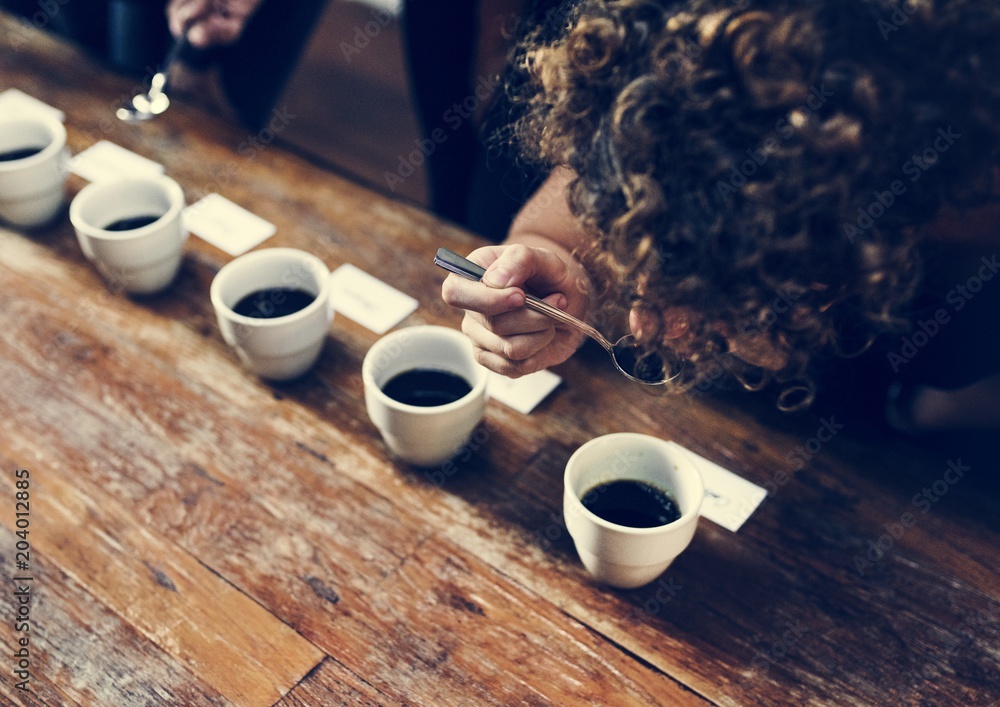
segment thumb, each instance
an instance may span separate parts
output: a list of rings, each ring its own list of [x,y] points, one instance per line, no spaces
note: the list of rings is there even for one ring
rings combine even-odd
[[[564,285],[567,272],[567,265],[555,252],[545,249],[516,244],[508,247],[501,254],[487,269],[482,279],[484,283],[493,288],[520,287],[528,287],[540,294],[549,294],[561,290]]]
[[[210,42],[209,34],[204,23],[199,22],[191,27],[188,31],[187,37],[188,41],[193,47],[200,48],[206,48]]]

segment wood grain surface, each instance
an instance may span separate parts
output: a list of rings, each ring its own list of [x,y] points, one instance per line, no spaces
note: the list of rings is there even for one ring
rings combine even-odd
[[[609,705],[995,705],[1000,694],[1000,528],[993,459],[964,437],[915,443],[836,409],[783,416],[766,399],[737,395],[646,396],[613,372],[602,352],[589,348],[556,370],[565,382],[529,416],[490,400],[474,449],[437,475],[392,459],[365,412],[359,368],[376,334],[338,314],[316,368],[294,383],[268,384],[246,373],[219,334],[207,293],[213,276],[232,257],[192,236],[177,281],[160,295],[138,298],[117,293],[84,259],[67,217],[34,232],[0,231],[0,701],[30,705],[604,704]],[[417,298],[420,307],[401,324],[459,325],[461,315],[439,301],[442,272],[430,264],[437,246],[468,253],[481,241],[412,206],[392,200],[305,162],[275,143],[247,158],[237,152],[246,132],[180,101],[156,121],[133,127],[115,121],[112,110],[135,86],[44,33],[0,13],[0,91],[13,86],[65,111],[70,148],[75,154],[103,138],[157,161],[183,186],[189,204],[215,191],[277,225],[277,234],[261,247],[288,245],[315,253],[332,269],[349,262]],[[675,441],[773,492],[736,534],[703,519],[691,546],[657,582],[621,592],[593,583],[579,563],[561,516],[563,467],[575,448],[597,435],[620,431],[642,432]],[[16,470],[30,471],[30,633],[19,630],[16,493]],[[19,688],[15,650],[30,635],[30,693]],[[882,542],[881,556],[859,570],[857,563]],[[86,183],[72,175],[66,202]],[[946,490],[918,504],[925,488]]]

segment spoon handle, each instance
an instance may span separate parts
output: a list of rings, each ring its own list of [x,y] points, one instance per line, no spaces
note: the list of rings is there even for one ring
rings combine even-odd
[[[185,32],[175,39],[166,56],[162,68],[162,72],[166,74],[182,53],[188,50],[187,32]]]
[[[525,306],[571,327],[575,328],[596,341],[609,352],[613,354],[613,346],[600,332],[590,325],[571,315],[547,303],[533,295],[526,293]],[[442,268],[467,279],[480,282],[485,273],[485,269],[469,260],[445,248],[439,248],[434,259],[434,263]]]
[[[186,32],[176,39],[169,50],[159,71],[152,77],[150,88],[149,95],[154,95],[166,91],[169,83],[171,69],[179,57],[189,46],[187,39]]]

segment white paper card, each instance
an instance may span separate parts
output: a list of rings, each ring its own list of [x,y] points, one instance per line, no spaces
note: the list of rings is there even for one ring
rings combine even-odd
[[[46,113],[64,123],[65,114],[60,110],[15,88],[11,88],[0,93],[0,117],[27,115],[34,113]]]
[[[118,145],[105,140],[101,140],[72,158],[69,163],[70,171],[91,182],[126,177],[158,176],[164,174],[164,167],[160,164],[132,152]]]
[[[353,265],[348,263],[337,268],[330,276],[332,302],[336,311],[378,334],[383,334],[415,311],[418,305],[417,300],[381,281]]]
[[[218,194],[212,193],[186,208],[183,215],[186,228],[193,233],[207,242],[234,256],[241,255],[264,241],[276,232],[276,226]]]
[[[547,370],[543,370],[514,379],[491,372],[488,384],[488,396],[513,409],[527,415],[558,386],[561,381],[559,376]]]
[[[707,459],[675,443],[671,442],[685,451],[696,463],[703,479],[706,492],[700,515],[733,532],[737,531],[756,509],[766,496],[766,490]]]

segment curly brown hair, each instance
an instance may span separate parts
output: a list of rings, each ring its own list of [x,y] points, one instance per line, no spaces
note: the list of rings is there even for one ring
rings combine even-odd
[[[677,307],[698,313],[684,357],[683,387],[697,383],[727,350],[725,333],[759,333],[783,354],[784,368],[768,373],[730,357],[729,368],[750,388],[775,379],[785,395],[797,388],[805,405],[811,400],[813,363],[825,356],[856,354],[881,334],[906,330],[904,311],[923,277],[918,230],[948,205],[966,206],[991,198],[1000,133],[1000,6],[992,0],[741,0],[583,0],[556,41],[527,41],[518,55],[529,77],[516,137],[527,154],[548,166],[565,165],[577,174],[570,188],[570,208],[594,239],[581,254],[617,299],[657,313]],[[660,331],[651,331],[650,341],[661,341]]]

